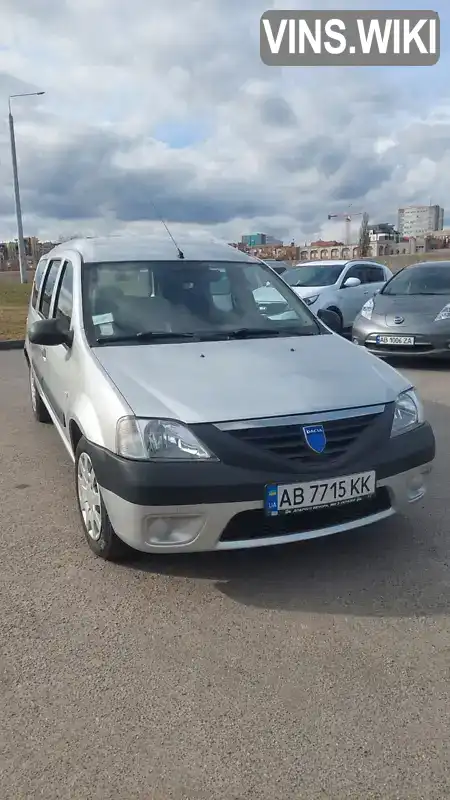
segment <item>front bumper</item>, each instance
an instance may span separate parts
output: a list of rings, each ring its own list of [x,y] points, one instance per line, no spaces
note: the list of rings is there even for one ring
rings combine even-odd
[[[267,518],[264,514],[262,501],[175,506],[143,506],[132,504],[110,491],[102,489],[102,496],[113,527],[119,537],[134,549],[144,552],[199,552],[251,548],[295,542],[340,533],[378,522],[400,512],[406,511],[409,505],[419,500],[425,495],[427,477],[432,467],[431,463],[377,482],[377,491],[386,490],[386,502],[380,510],[362,511],[360,515],[340,521],[315,522],[314,515],[321,519],[319,510],[281,518]],[[306,514],[310,523],[305,525]]]
[[[352,340],[354,344],[364,347],[369,352],[380,357],[422,358],[427,357],[439,359],[450,358],[450,332],[416,332],[400,329],[388,328],[382,324],[377,324],[377,320],[367,320],[360,316],[354,323],[352,331]],[[377,345],[376,339],[378,335],[405,336],[414,336],[414,346]]]
[[[306,511],[296,515],[267,517],[264,512],[264,486],[269,483],[294,483],[318,478],[312,471],[287,473],[223,464],[156,464],[126,461],[92,444],[88,446],[104,502],[112,525],[118,536],[134,549],[146,552],[185,552],[226,550],[280,544],[319,537],[350,530],[379,521],[404,510],[424,496],[428,478],[435,455],[435,441],[431,427],[426,422],[413,430],[382,443],[377,452],[363,451],[354,462],[338,467],[330,465],[322,477],[336,477],[375,468],[377,476],[377,491],[374,498],[339,507]]]

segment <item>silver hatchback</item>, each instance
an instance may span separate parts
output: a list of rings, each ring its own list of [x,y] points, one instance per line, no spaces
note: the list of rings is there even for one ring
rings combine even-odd
[[[264,263],[224,244],[188,236],[176,246],[169,237],[76,239],[56,247],[38,264],[30,302],[25,347],[29,369],[31,405],[37,421],[53,422],[75,466],[76,495],[86,540],[96,555],[115,560],[134,550],[154,553],[222,550],[284,543],[341,532],[384,519],[423,497],[435,452],[434,436],[412,384],[391,367],[333,333],[340,321],[328,310],[316,317],[290,287]],[[262,309],[255,299],[255,290],[268,283],[280,297],[281,313]]]

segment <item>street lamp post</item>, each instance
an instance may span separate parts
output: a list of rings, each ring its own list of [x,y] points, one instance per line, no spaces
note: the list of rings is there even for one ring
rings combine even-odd
[[[10,139],[15,199],[18,239],[18,248],[20,277],[21,283],[27,283],[27,266],[23,230],[18,172],[14,125],[14,121],[11,106],[11,100],[14,98],[34,96],[40,96],[46,93],[42,91],[38,92],[23,93],[10,95],[8,99]]]

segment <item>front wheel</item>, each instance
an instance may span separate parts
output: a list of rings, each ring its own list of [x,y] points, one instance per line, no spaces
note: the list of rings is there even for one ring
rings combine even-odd
[[[121,561],[132,551],[127,546],[116,534],[112,526],[102,499],[91,458],[86,449],[86,439],[82,437],[77,447],[75,455],[75,476],[77,499],[85,537],[90,549],[99,557],[108,561]]]
[[[331,307],[326,310],[334,312],[338,317],[340,322],[339,323],[339,329],[340,330],[336,331],[339,335],[342,335],[343,329],[344,327],[343,322],[343,318],[342,314],[338,308],[334,307]]]

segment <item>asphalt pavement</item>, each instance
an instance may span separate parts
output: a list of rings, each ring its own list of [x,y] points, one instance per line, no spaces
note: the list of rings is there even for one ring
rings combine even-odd
[[[428,497],[405,517],[351,534],[275,549],[199,556],[141,557],[123,567],[96,560],[84,542],[75,506],[72,466],[53,427],[35,424],[29,411],[27,373],[22,352],[1,352],[0,357],[0,793],[1,800],[169,800],[313,800],[319,799],[442,800],[450,795],[450,553],[448,511],[450,504],[450,365],[406,369],[422,395],[437,437],[438,454]]]

